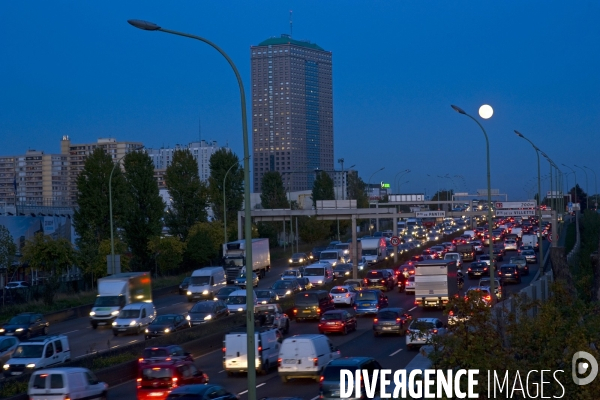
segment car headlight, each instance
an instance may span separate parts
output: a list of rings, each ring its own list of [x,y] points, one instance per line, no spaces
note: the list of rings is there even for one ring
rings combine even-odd
[[[4,364],[3,367],[4,370],[8,370],[10,367],[10,365],[8,364]]]
[[[29,363],[31,364],[27,364],[26,367],[29,368],[35,368],[36,364],[35,366],[35,363]]]
[[[137,321],[133,320],[132,320],[129,325],[132,326],[133,326],[137,325]]]
[[[265,304],[267,304],[267,302],[268,301],[264,300],[260,303]]]
[[[299,262],[304,262],[304,260],[305,259],[301,258],[300,257]]]
[[[241,308],[241,307],[236,310],[239,312],[245,311],[243,309],[243,308]]]
[[[191,319],[190,315],[187,315],[186,318],[186,320],[190,321]]]
[[[286,295],[290,295],[291,293],[290,289],[289,291],[288,289],[286,292]]]
[[[207,290],[205,290],[201,293],[204,295],[208,295],[209,293],[209,291]]]
[[[350,275],[350,273],[351,272],[347,271],[346,270],[345,275]]]
[[[169,333],[170,331],[169,327],[168,329],[167,327],[164,331],[165,333]]]
[[[208,314],[210,315],[206,315],[204,318],[204,320],[210,320],[212,319],[212,315]]]
[[[93,316],[97,314],[93,311],[92,311],[88,314],[91,316]],[[2,330],[0,330],[0,331],[4,331]]]
[[[149,329],[147,327],[145,330],[145,333],[149,333]]]
[[[187,295],[192,295],[192,292],[188,290],[187,293]]]
[[[14,331],[16,332],[20,332],[24,330],[23,328],[18,328]]]
[[[320,279],[318,282],[318,284],[322,284],[323,283]]]
[[[213,300],[216,301],[219,299],[216,297],[214,297]]]
[[[116,320],[115,322],[114,320],[112,323],[112,326],[116,326],[117,324]]]
[[[112,316],[116,316],[120,313],[118,312],[120,311],[116,310],[112,312],[111,313]]]
[[[289,259],[289,263],[293,263],[293,260],[291,259]]]

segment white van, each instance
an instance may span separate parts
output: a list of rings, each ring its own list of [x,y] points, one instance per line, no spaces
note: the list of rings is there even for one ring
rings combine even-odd
[[[226,301],[227,307],[230,313],[241,312],[246,311],[247,307],[246,296],[247,293],[245,288],[242,290],[236,290],[230,293]],[[253,290],[254,299],[253,304],[257,306],[257,295]]]
[[[89,370],[85,368],[66,367],[62,368],[55,368],[37,371],[29,378],[28,390],[29,400],[45,400],[49,398],[64,399],[62,398],[79,399],[106,399],[108,389],[108,385],[103,382],[99,382],[93,373]]]
[[[63,335],[52,335],[50,336],[39,336],[28,340],[19,344],[9,360],[3,366],[3,372],[5,377],[31,372],[38,369],[45,368],[67,362],[71,360],[71,355],[70,348],[67,336]]]
[[[308,278],[311,284],[315,287],[321,286],[332,282],[334,278],[333,269],[331,264],[325,262],[325,263],[312,264],[304,269],[304,277]]]
[[[324,368],[330,361],[341,357],[340,351],[335,347],[325,335],[317,334],[304,334],[293,336],[284,340],[280,347],[278,359],[278,372],[283,383],[290,379],[299,378],[307,378],[314,379],[319,382],[321,373]]]
[[[204,267],[204,268],[196,270],[192,273],[187,290],[187,296],[188,302],[192,302],[193,300],[212,299],[218,290],[225,286],[227,282],[225,270],[221,267]]]
[[[340,263],[345,263],[346,259],[344,255],[344,249],[337,248],[333,249],[326,250],[321,252],[319,260],[321,262],[328,262],[332,267]],[[340,244],[336,245],[337,246]]]
[[[280,334],[277,328],[260,328],[255,331],[255,364],[256,370],[266,374],[272,368],[277,367],[277,363],[280,346]],[[224,369],[230,377],[235,372],[247,372],[248,367],[247,356],[247,337],[246,328],[241,328],[225,335],[223,346],[223,361]]]
[[[141,302],[143,303],[133,303],[126,306],[122,309],[112,325],[113,335],[116,336],[129,333],[140,334],[149,324],[153,322],[156,317],[156,310],[153,303]]]

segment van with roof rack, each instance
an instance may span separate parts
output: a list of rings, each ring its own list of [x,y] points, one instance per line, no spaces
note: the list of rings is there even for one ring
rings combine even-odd
[[[47,336],[39,336],[20,343],[15,350],[11,357],[3,366],[3,372],[5,377],[19,375],[43,368],[47,368],[67,362],[71,360],[71,353],[68,339],[66,335],[51,335]]]

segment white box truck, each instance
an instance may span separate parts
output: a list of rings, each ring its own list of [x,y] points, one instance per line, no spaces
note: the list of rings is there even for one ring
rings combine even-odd
[[[255,332],[255,366],[256,370],[263,373],[267,373],[271,368],[277,368],[281,334],[278,329],[272,328],[257,328]],[[248,368],[247,341],[247,337],[246,328],[239,328],[239,329],[226,334],[223,343],[223,363],[224,369],[229,376],[238,372],[247,372]]]
[[[521,245],[527,246],[531,246],[533,247],[535,251],[539,251],[539,245],[538,236],[535,234],[524,234],[526,235],[522,235],[522,240]]]
[[[449,299],[458,293],[456,260],[426,260],[415,264],[415,305],[425,307],[433,307],[442,308],[447,304]]]
[[[97,284],[98,290],[98,294],[93,307],[90,313],[90,321],[92,328],[96,329],[98,325],[110,325],[116,318],[122,308],[131,303],[146,302],[152,302],[151,276],[149,272],[133,272],[129,273],[121,273],[98,279]]]
[[[387,255],[387,245],[386,241],[384,237],[370,237],[361,239],[362,255],[368,264],[373,264],[378,262],[384,260]]]
[[[227,279],[227,283],[234,283],[235,279],[239,274],[243,267],[246,267],[246,257],[245,240],[239,240],[223,244],[223,266],[226,272]],[[264,237],[259,239],[252,239],[252,270],[257,274],[259,278],[263,278],[270,267],[270,259],[269,240]]]

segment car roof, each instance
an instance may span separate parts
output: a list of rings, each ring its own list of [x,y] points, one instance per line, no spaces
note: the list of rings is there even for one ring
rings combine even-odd
[[[413,320],[412,323],[421,322],[427,322],[434,323],[440,320],[437,318],[417,318]]]
[[[350,365],[358,365],[363,363],[367,361],[373,360],[372,358],[368,357],[344,357],[336,359],[335,359],[329,362],[326,367],[329,366]]]

